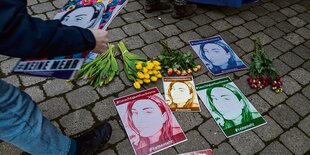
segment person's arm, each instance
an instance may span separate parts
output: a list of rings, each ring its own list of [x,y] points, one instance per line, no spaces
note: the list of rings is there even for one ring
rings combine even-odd
[[[95,48],[96,42],[94,36],[90,30],[76,27],[70,27],[62,25],[59,20],[52,20],[44,21],[40,19],[31,17],[27,12],[26,7],[26,0],[0,0],[1,3],[0,8],[0,54],[16,57],[27,58],[49,57],[58,56],[69,55],[86,51],[91,50]]]

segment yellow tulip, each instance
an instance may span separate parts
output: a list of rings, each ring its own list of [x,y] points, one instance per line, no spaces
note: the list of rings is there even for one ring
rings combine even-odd
[[[149,74],[152,75],[150,74],[155,74],[154,71],[151,70],[146,73]]]
[[[145,64],[147,64],[146,68],[149,69],[153,69],[154,65],[154,64],[149,61]]]
[[[154,66],[155,70],[161,70],[161,66],[155,66],[155,68]]]
[[[148,71],[149,70],[145,67],[143,67],[142,70],[143,73],[147,73]]]
[[[144,74],[144,78],[147,79],[151,78],[150,77],[150,75],[148,74]]]
[[[136,66],[136,69],[140,70],[141,68],[142,70],[142,64],[138,63]]]
[[[138,82],[141,84],[143,84],[143,80],[139,79],[137,79],[137,83]]]
[[[152,76],[151,79],[151,81],[155,82],[159,79],[155,76]]]
[[[159,61],[155,60],[154,59],[153,63],[155,66],[159,66],[161,63]]]
[[[158,78],[162,78],[162,76],[159,72],[159,74],[154,75]]]
[[[150,83],[152,81],[149,79],[143,79],[143,82],[146,83]]]
[[[134,84],[134,88],[139,89],[141,88],[141,86],[139,82],[137,81],[135,82],[134,82],[133,86]]]
[[[141,79],[145,78],[144,74],[142,72],[138,72],[137,75],[138,78]]]

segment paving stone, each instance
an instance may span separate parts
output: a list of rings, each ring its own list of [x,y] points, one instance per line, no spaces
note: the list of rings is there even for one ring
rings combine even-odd
[[[16,87],[20,87],[21,85],[17,76],[15,75],[11,75],[13,76],[4,77],[6,78],[1,78],[1,80],[2,80],[10,84],[11,84]]]
[[[25,91],[26,93],[31,96],[32,99],[36,102],[40,102],[44,100],[45,98],[43,91],[39,86],[32,86],[34,87],[26,88]]]
[[[241,154],[254,154],[261,150],[265,147],[265,144],[260,140],[258,136],[253,133],[252,131],[248,131],[248,132],[243,133],[237,136],[232,137],[229,139],[229,143]]]
[[[309,136],[310,136],[310,116],[307,116],[307,117],[300,121],[298,125],[299,128]]]
[[[94,124],[95,123],[91,113],[87,110],[83,109],[76,111],[67,115],[63,117],[59,120],[61,125],[65,128],[64,131],[67,135],[73,135],[79,133],[83,131],[91,128]]]
[[[242,25],[244,26],[244,27],[251,31],[255,33],[260,31],[264,29],[264,27],[260,24],[257,22],[253,20],[253,21],[248,22]]]
[[[34,15],[31,17],[39,18],[43,20],[47,20],[47,16],[44,14],[36,14],[38,15]]]
[[[243,70],[241,71],[237,71],[233,73],[238,77],[240,77],[244,75],[249,73],[249,71],[247,70]]]
[[[302,27],[302,28],[297,29],[295,32],[306,39],[310,39],[310,30],[306,28]]]
[[[283,8],[287,7],[291,5],[289,2],[281,0],[275,0],[272,2],[276,4],[280,7]],[[279,2],[280,2],[280,3],[279,4]]]
[[[162,21],[165,25],[174,23],[180,20],[172,18],[170,13],[167,14],[161,15],[159,17],[160,21],[161,19]]]
[[[144,46],[145,44],[143,40],[138,36],[131,36],[133,37],[128,37],[124,39],[123,40],[123,41],[125,44],[128,50],[136,49]]]
[[[70,110],[68,104],[63,97],[56,97],[43,102],[39,104],[40,109],[41,109],[44,114],[44,116],[51,120],[56,118],[67,113]]]
[[[42,77],[38,77],[25,75],[21,75],[19,76],[21,80],[23,85],[27,87],[38,83],[46,80],[48,78]]]
[[[109,28],[114,28],[122,26],[126,24],[126,23],[121,17],[117,16],[118,17],[115,17],[109,26]]]
[[[52,4],[51,2],[48,2],[44,3],[38,4],[31,6],[31,8],[34,12],[35,13],[39,14],[40,13],[46,12],[47,11],[51,11],[55,9],[55,8]]]
[[[289,75],[295,79],[296,80],[303,85],[305,85],[309,83],[310,81],[310,72],[309,72],[302,68],[298,68],[289,73]]]
[[[129,12],[136,11],[144,8],[143,7],[139,2],[131,2],[127,4],[124,8],[125,10]]]
[[[282,38],[284,38],[290,42],[294,45],[298,45],[304,42],[305,42],[304,38],[303,38],[297,34],[295,33],[291,33],[287,34],[287,35]]]
[[[242,26],[237,26],[239,27],[235,27],[230,30],[230,32],[231,32],[236,36],[241,39],[247,37],[251,35],[251,32],[247,30],[247,29]]]
[[[226,139],[225,135],[223,133],[220,129],[218,125],[215,122],[213,118],[210,119],[201,125],[200,125],[198,129],[199,131],[211,145],[217,145],[219,144]]]
[[[287,19],[289,17],[287,17],[283,14],[281,12],[275,11],[277,12],[273,12],[268,14],[271,18],[277,22],[281,22]]]
[[[283,134],[283,129],[270,117],[266,115],[264,116],[263,116],[267,122],[268,123],[264,125],[255,129],[254,128],[254,132],[264,141],[267,142],[272,140],[279,136],[282,132]]]
[[[176,150],[173,148],[170,148],[163,150],[155,154],[158,155],[172,155],[177,154]]]
[[[9,58],[8,56],[2,55],[0,53],[0,62],[5,60]]]
[[[169,47],[173,49],[178,49],[184,47],[185,45],[181,40],[179,37],[174,36],[172,37],[166,39],[166,40]]]
[[[169,37],[180,34],[182,32],[174,25],[165,25],[167,26],[160,27],[159,30],[161,33],[168,37]]]
[[[59,79],[55,79],[53,80],[49,80],[44,84],[43,85],[44,91],[45,91],[47,96],[52,96],[50,97],[57,95],[68,92],[68,91],[72,90],[73,86],[73,84],[71,83],[69,83],[64,80]]]
[[[47,19],[51,19],[50,20],[54,19],[54,16],[58,13],[57,10],[52,11],[46,12]]]
[[[93,114],[94,113],[98,120],[103,121],[108,119],[113,116],[116,116],[117,114],[117,112],[115,108],[113,100],[115,98],[112,96],[107,98],[106,98],[103,100],[96,103],[95,104],[95,105],[92,110]]]
[[[197,126],[198,126],[202,123],[203,123],[204,120],[203,119],[199,113],[183,112],[174,112],[174,115],[184,131],[185,132],[186,132]]]
[[[248,97],[249,100],[252,104],[257,110],[260,114],[262,114],[266,112],[271,108],[269,104],[265,101],[258,95],[256,94],[254,94]]]
[[[157,43],[150,44],[142,48],[142,52],[143,50],[145,54],[150,58],[154,58],[158,56],[159,54],[160,56],[160,51],[161,51],[163,47],[162,46],[160,43],[156,42]]]
[[[218,33],[217,30],[216,30],[212,27],[208,25],[205,25],[196,29],[195,30],[197,33],[203,37],[210,37]],[[198,39],[197,37],[196,39]]]
[[[298,13],[290,8],[284,8],[279,11],[288,17],[292,17],[298,15],[296,14]]]
[[[266,146],[262,152],[260,152],[260,155],[271,155],[269,154],[276,155],[291,155],[293,154],[280,143],[277,141],[275,141],[273,142],[267,146]]]
[[[300,65],[304,62],[304,60],[300,58],[300,57],[295,54],[291,52],[289,52],[285,54],[281,56],[280,55],[280,59],[290,66],[294,68]]]
[[[298,129],[297,128],[293,128],[291,129],[280,136],[280,141],[287,147],[295,154],[296,154],[300,155],[306,153],[308,150],[309,152],[310,144],[310,138],[309,138],[303,133]]]
[[[252,61],[253,53],[249,53],[245,55],[242,57],[242,60],[246,62],[248,64],[250,64]]]
[[[248,11],[244,11],[240,13],[239,16],[245,20],[248,21],[252,20],[258,17],[258,16],[253,13],[254,12]]]
[[[196,72],[193,73],[193,76],[198,76],[206,73],[207,72],[208,72],[207,66],[206,68],[205,65],[200,58],[196,58],[194,61],[194,63],[198,65],[203,66],[200,71]]]
[[[296,94],[288,99],[286,102],[288,106],[289,106],[293,109],[300,115],[303,117],[307,115],[310,111],[310,99],[309,101],[306,97],[299,93]]]
[[[281,78],[281,80],[283,83],[283,90],[286,94],[291,95],[300,90],[301,88],[301,87],[295,80],[288,76],[285,76]]]
[[[120,78],[126,86],[132,86],[133,84],[127,77],[124,71],[121,71],[119,75]]]
[[[122,28],[126,34],[127,33],[130,37],[131,36],[142,33],[143,32],[145,32],[145,28],[139,23],[131,23],[133,24],[128,24],[122,27]]]
[[[135,155],[134,151],[131,145],[129,140],[128,139],[128,138],[124,140],[116,145],[116,149],[118,154],[123,155]]]
[[[196,130],[189,131],[186,135],[188,139],[187,141],[179,144],[175,146],[178,152],[192,152],[194,150],[200,150],[208,148],[210,148],[210,145],[208,143]]]
[[[159,41],[165,38],[164,37],[158,30],[150,30],[152,31],[148,31],[141,34],[140,35],[145,42],[149,44],[152,43]]]
[[[241,58],[241,56],[245,55],[246,53],[238,46],[234,44],[230,44],[230,46],[234,51],[237,55],[238,56]],[[252,57],[252,54],[251,55]]]
[[[225,42],[229,44],[238,40],[238,38],[230,32],[228,31],[223,31],[225,32],[221,32],[219,35],[225,40]]]
[[[112,127],[112,131],[113,131],[110,139],[108,143],[113,144],[115,144],[121,140],[125,138],[126,135],[124,130],[121,129],[120,125],[119,125],[117,120],[112,120],[114,121],[109,121],[109,123],[110,123]]]
[[[275,59],[282,54],[282,53],[271,45],[268,45],[264,46],[264,52],[268,55],[270,59],[274,60]]]
[[[246,75],[247,76],[243,76],[239,79],[234,81],[234,82],[238,87],[246,96],[255,92],[256,90],[249,87],[248,82],[247,84],[247,80],[248,76]]]
[[[224,16],[226,15],[221,12],[217,10],[214,10],[206,12],[206,15],[212,19],[215,20],[216,20],[226,17]]]
[[[309,60],[310,58],[310,49],[302,45],[301,45],[299,46],[298,46],[292,50],[295,54],[297,54],[302,58],[306,60]]]
[[[295,123],[299,121],[299,116],[290,108],[286,105],[284,104],[282,104],[278,106],[270,111],[269,114],[271,117],[285,129],[287,129],[294,125]]]
[[[187,31],[189,32],[182,33],[178,36],[185,42],[188,42],[189,40],[200,39],[201,37],[196,32],[192,31]]]
[[[194,29],[198,27],[195,23],[189,20],[185,19],[183,20],[182,20],[176,23],[176,26],[182,31],[188,31]]]
[[[212,26],[219,31],[224,31],[229,29],[232,28],[232,25],[231,25],[226,21],[222,19],[211,23]]]
[[[299,18],[297,17],[293,17],[289,19],[288,18],[288,22],[290,22],[293,26],[298,27],[302,27],[307,24],[305,23],[307,22],[305,22]]]
[[[305,22],[310,23],[310,21],[309,17],[310,13],[306,12],[305,13],[299,14],[298,17],[305,21]]]
[[[309,48],[310,48],[310,40],[309,40],[303,44]]]
[[[205,74],[201,74],[203,75],[197,76],[194,77],[194,81],[196,84],[201,83],[203,83],[207,81],[212,80]]]
[[[281,30],[282,31],[286,33],[288,33],[293,31],[297,28],[295,27],[286,21],[282,21],[282,22],[276,24],[275,26]]]
[[[18,58],[11,58],[13,59],[9,59],[4,61],[0,63],[0,68],[1,72],[5,74],[6,75],[8,75],[13,69],[16,64],[19,60]]]
[[[278,59],[275,59],[273,62],[274,67],[278,70],[278,74],[281,76],[282,76],[289,72],[291,69],[290,67]]]
[[[304,63],[302,67],[308,71],[310,72],[310,60],[309,60],[305,63]]]
[[[142,21],[144,18],[144,16],[140,13],[136,11],[135,12],[131,12],[123,15],[121,17],[126,21],[129,23],[132,23]]]
[[[285,93],[280,93],[276,94],[275,92],[271,90],[270,86],[269,86],[264,89],[263,89],[258,92],[261,97],[265,100],[271,105],[274,106],[279,105],[277,104],[284,102],[287,97]],[[244,91],[243,92],[244,94]]]
[[[200,14],[200,15],[195,16],[190,19],[195,22],[197,24],[201,26],[201,25],[205,25],[213,21],[211,20],[213,19],[211,19],[205,15],[204,14]]]
[[[159,92],[161,92],[163,94],[164,93],[164,89],[162,84],[158,84],[160,83],[164,83],[162,81],[162,79],[158,80],[157,82],[153,82],[151,83],[145,84],[141,87],[145,88],[140,90],[144,90],[149,89],[156,87],[158,88]]]
[[[276,40],[271,43],[272,45],[283,52],[286,52],[292,49],[293,47],[293,45],[289,42],[281,38],[280,38]]]
[[[108,31],[109,35],[109,41],[112,42],[118,41],[127,37],[127,36],[121,28],[114,28],[116,29],[112,29]]]
[[[240,40],[236,42],[237,45],[243,49],[243,51],[248,52],[248,53],[253,51],[254,49],[254,43],[251,39],[247,38]]]
[[[237,152],[227,143],[223,143],[219,145],[218,148],[213,149],[213,154],[215,155],[219,154],[217,155],[237,155]]]
[[[141,9],[139,12],[145,16],[147,18],[157,17],[159,20],[160,17],[157,16],[159,16],[161,15],[161,12],[159,11],[155,11],[151,13],[147,13],[143,10],[145,9]]]
[[[227,15],[232,16],[230,15],[234,15],[240,12],[238,9],[233,8],[223,7],[224,8],[220,8],[221,12],[222,12]]]
[[[266,28],[263,32],[269,36],[274,39],[277,39],[283,36],[284,35],[286,34],[277,28],[275,27],[268,27],[270,28]]]
[[[258,7],[254,7],[250,9],[252,12],[258,16],[263,16],[269,13],[269,11],[264,8],[260,6],[256,6]]]
[[[3,153],[7,155],[15,155],[20,154],[24,151],[15,146],[11,144],[4,142],[2,143],[0,143],[0,151],[1,149],[0,153],[2,154]]]
[[[246,22],[243,20],[243,19],[236,15],[231,16],[227,17],[224,19],[231,24],[231,25],[236,26],[240,25]]]
[[[78,109],[82,107],[86,106],[94,102],[100,98],[96,92],[93,87],[89,86],[85,86],[70,92],[66,94],[66,97],[69,103],[73,109]],[[83,96],[82,98],[79,96]]]
[[[267,16],[262,16],[264,17],[261,17],[255,20],[257,21],[262,25],[266,27],[269,27],[275,25],[276,23],[271,17]]]
[[[273,3],[266,3],[261,6],[263,7],[269,11],[275,11],[281,8]]]
[[[99,155],[115,155],[117,154],[113,151],[115,150],[109,149],[107,150],[106,150],[98,154]],[[112,132],[112,134],[113,134],[113,133]]]
[[[113,94],[122,90],[126,87],[125,86],[118,77],[115,77],[113,81],[108,85],[106,85],[100,88],[96,88],[96,89],[102,97],[105,97],[109,95]]]
[[[164,25],[162,21],[157,18],[151,18],[141,21],[142,25],[147,29],[150,30],[155,29],[159,27],[162,27]]]
[[[200,114],[206,119],[212,118],[211,117],[211,116],[210,112],[209,112],[204,104],[200,99],[199,97],[199,102],[201,110]]]
[[[67,0],[56,0],[52,1],[53,5],[57,8],[59,9],[63,7],[67,2]]]
[[[38,3],[38,1],[36,0],[27,0],[27,6],[30,6]]]
[[[290,6],[291,8],[300,13],[301,13],[307,10],[307,8],[303,6],[298,4],[293,4],[295,5]]]

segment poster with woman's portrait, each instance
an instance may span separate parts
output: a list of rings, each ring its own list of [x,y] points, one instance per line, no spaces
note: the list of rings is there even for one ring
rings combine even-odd
[[[193,78],[192,76],[184,76],[180,77],[164,77],[163,80],[165,96],[166,102],[172,111],[189,112],[200,112],[200,108],[198,99]]]
[[[213,151],[210,149],[204,149],[206,150],[202,150],[190,152],[179,154],[177,155],[213,155]]]
[[[219,36],[215,36],[210,38],[205,39],[193,40],[189,41],[190,45],[206,66],[210,72],[214,75],[219,75],[236,71],[248,69],[244,62],[240,59],[229,45]]]
[[[226,137],[230,137],[241,133],[258,127],[263,125],[267,123],[258,111],[254,107],[246,97],[240,90],[231,80],[230,78],[227,77],[214,80],[204,83],[201,83],[196,85],[198,95],[214,119],[225,135]]]
[[[187,138],[173,114],[160,93],[157,88],[152,88],[147,90],[119,98],[115,99],[114,103],[123,124],[132,146],[136,155],[142,155],[153,154],[160,151],[186,141],[187,141]]]

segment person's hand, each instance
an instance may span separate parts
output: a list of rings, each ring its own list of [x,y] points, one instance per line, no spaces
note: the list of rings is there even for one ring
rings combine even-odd
[[[93,34],[95,38],[96,42],[96,46],[95,47],[92,51],[96,53],[102,53],[106,51],[108,47],[108,31],[104,30],[96,29],[89,29]]]

